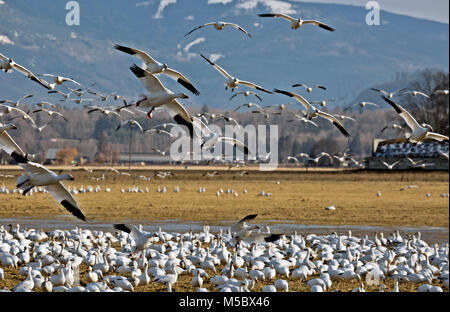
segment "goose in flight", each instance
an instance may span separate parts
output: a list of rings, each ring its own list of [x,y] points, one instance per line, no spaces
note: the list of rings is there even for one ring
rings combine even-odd
[[[140,124],[139,123],[139,122],[133,119],[129,119],[122,122],[117,126],[116,131],[128,124],[132,127],[134,125],[136,125],[141,132],[144,132],[144,130]]]
[[[309,160],[317,164],[318,164],[319,160],[323,157],[328,157],[331,163],[333,163],[333,159],[328,153],[322,152],[319,154],[315,156],[317,157],[313,158],[308,157],[308,161]]]
[[[74,99],[60,100],[63,101],[69,101],[73,102],[77,104],[82,104],[83,102],[87,102],[96,101],[96,99],[91,99],[87,98],[83,99],[79,98],[80,99]]]
[[[402,92],[407,89],[406,88],[402,88],[394,91],[395,92],[388,92],[384,90],[375,88],[371,88],[371,90],[379,92],[383,94],[383,96],[387,97],[387,98],[391,99],[398,93]]]
[[[70,91],[70,89],[68,93],[65,93],[61,91],[57,90],[52,90],[47,92],[50,94],[59,94],[64,97],[65,100],[68,100],[70,96],[71,93],[74,93],[74,91]],[[78,91],[81,91],[81,89],[78,89]]]
[[[119,117],[119,118],[121,117],[119,113],[113,110],[112,110],[105,108],[97,106],[87,106],[88,109],[89,107],[89,111],[86,113],[90,114],[90,113],[98,111],[108,116],[115,115]]]
[[[100,100],[104,102],[108,100],[108,98],[112,95],[105,95],[94,91],[88,90],[88,94],[89,93],[93,95],[98,96]]]
[[[232,91],[240,85],[242,85],[262,91],[271,94],[273,93],[251,82],[243,81],[235,77],[233,77],[229,74],[223,69],[219,66],[211,61],[207,58],[204,55],[200,54],[203,59],[204,59],[212,66],[223,76],[226,78],[225,87],[226,85],[225,90],[226,89],[230,88]]]
[[[342,120],[343,120],[347,119],[353,121],[357,121],[353,118],[348,116],[336,114],[334,116]]]
[[[45,77],[49,77],[53,78],[54,83],[52,84],[48,84],[50,89],[52,89],[52,90],[58,85],[60,85],[64,83],[65,82],[70,82],[77,85],[81,87],[85,87],[83,85],[74,80],[73,79],[61,76],[49,74],[38,74],[37,76]]]
[[[395,166],[401,162],[402,161],[397,161],[391,164],[389,164],[384,161],[380,159],[379,160],[388,170],[392,170]]]
[[[159,74],[163,74],[173,79],[179,83],[191,92],[196,95],[200,95],[200,93],[192,84],[187,78],[180,73],[170,68],[168,68],[167,64],[163,64],[159,62],[154,59],[148,54],[140,50],[119,45],[115,44],[115,49],[123,52],[137,57],[146,64],[144,69],[155,75]]]
[[[18,163],[25,163],[30,160],[27,154],[26,155],[23,151],[9,135],[6,130],[15,130],[18,128],[12,124],[5,125],[0,122],[0,150],[4,150],[7,153]]]
[[[322,86],[323,85],[308,86],[305,84],[300,83],[298,84],[293,84],[292,87],[304,87],[308,93],[311,93],[313,89],[314,88],[318,88],[323,90],[327,90],[326,87]]]
[[[320,106],[324,107],[328,104],[326,103],[332,102],[338,100],[335,98],[330,98],[330,99],[319,101],[312,101],[309,103],[316,105],[322,105]]]
[[[250,103],[252,102],[244,104],[238,106],[233,112],[235,112],[241,108],[241,107],[245,107],[250,108],[255,107],[260,110],[263,110],[262,107],[255,103]]]
[[[24,67],[16,63],[12,58],[8,58],[2,54],[0,52],[0,69],[7,73],[14,69],[19,72],[26,76],[33,81],[39,84],[47,89],[51,89],[50,88],[49,84],[45,81],[40,79],[30,71]]]
[[[286,159],[288,163],[290,160],[294,160],[295,163],[299,163],[300,161],[295,157],[291,156],[287,156]]]
[[[7,103],[12,105],[16,107],[18,107],[21,101],[28,98],[35,96],[31,94],[29,95],[23,96],[23,97],[13,102],[14,101],[8,100],[2,100],[1,99],[0,104],[3,103]]]
[[[158,107],[163,105],[168,104],[177,98],[184,98],[182,99],[190,98],[184,93],[175,93],[163,86],[163,85],[159,79],[149,71],[141,68],[134,64],[130,69],[141,82],[145,87],[150,94],[142,99],[136,102],[136,106],[140,106],[147,107],[151,106],[152,108],[147,114],[147,118],[151,118],[151,113],[155,107]]]
[[[167,152],[168,151],[161,151],[160,149],[156,148],[152,148],[152,150],[157,152],[158,153],[162,156],[165,156]]]
[[[128,233],[135,243],[132,253],[134,255],[138,253],[139,252],[141,252],[150,246],[153,240],[154,234],[152,233],[147,232],[143,231],[134,225],[118,224],[114,224],[113,227],[118,230]]]
[[[56,106],[54,104],[47,102],[44,101],[44,102],[37,103],[36,105],[42,108],[46,106],[49,106],[51,108],[56,109]]]
[[[214,177],[214,176],[219,174],[219,173],[218,171],[214,171],[212,172],[207,172],[202,175],[203,176],[207,176],[211,178]]]
[[[406,158],[410,163],[412,166],[415,166],[421,163],[425,162],[425,160],[414,161],[414,160],[407,156],[406,157]]]
[[[217,133],[213,133],[210,138],[207,138],[201,145],[202,150],[208,150],[215,146],[216,144],[220,142],[224,142],[230,144],[244,152],[244,155],[248,155],[249,150],[247,146],[242,142],[241,141],[231,137],[227,137],[221,136]]]
[[[391,124],[393,125],[388,125],[383,128],[380,132],[381,133],[385,131],[385,130],[390,128],[393,129],[398,129],[404,131],[406,130],[401,126],[396,124]]]
[[[359,106],[361,108],[365,108],[367,106],[379,107],[379,105],[371,102],[364,101],[350,105],[345,108],[344,107],[344,111],[346,111],[350,109],[351,107],[355,106]]]
[[[165,130],[154,128],[155,129],[151,128],[153,129],[147,129],[143,130],[144,133],[151,132],[155,132],[157,134],[165,134],[172,138],[175,137],[173,134]]]
[[[251,91],[240,91],[231,96],[229,100],[231,101],[231,100],[237,96],[242,94],[243,95],[246,97],[250,96],[251,95],[255,96],[258,100],[263,101],[261,97],[255,92]]]
[[[18,108],[1,104],[0,105],[0,110],[3,106],[2,112],[6,114],[13,112],[17,112],[22,116],[19,116],[25,120],[29,120],[32,124],[34,126],[36,126],[36,124],[34,120],[29,114],[22,110]]]
[[[45,112],[50,116],[58,116],[62,118],[66,121],[68,121],[68,120],[62,113],[52,110],[51,110],[44,108],[40,108],[38,109],[33,111],[33,113],[44,112]]]
[[[424,124],[420,125],[409,112],[405,110],[405,109],[388,98],[383,96],[383,99],[393,107],[394,109],[405,122],[411,130],[412,132],[406,134],[406,138],[409,142],[416,143],[420,142],[426,139],[430,139],[440,141],[448,141],[450,137],[432,132],[433,128],[428,124]]]
[[[274,14],[270,13],[268,14],[258,14],[259,17],[272,17],[285,19],[291,23],[291,29],[293,30],[297,29],[303,25],[306,24],[311,24],[334,33],[335,29],[319,21],[315,20],[304,20],[300,18],[297,19],[285,14]]]
[[[16,187],[23,190],[23,196],[34,187],[37,186],[45,186],[46,189],[51,196],[76,217],[84,221],[88,221],[85,217],[72,196],[66,188],[61,182],[63,180],[67,180],[74,181],[74,178],[69,174],[58,174],[37,163],[29,162],[18,164],[28,173],[19,176],[16,183]]]
[[[437,90],[433,92],[432,95],[443,95],[448,96],[449,94],[449,90]]]
[[[257,109],[257,110],[251,112],[253,113],[257,113],[261,114],[267,119],[269,118],[271,114],[276,115],[280,115],[283,113],[279,112],[273,112],[269,113],[261,109]]]
[[[295,119],[288,120],[288,122],[300,121],[307,124],[310,124],[316,127],[319,127],[316,123],[311,120],[308,119],[303,116],[301,116],[297,114],[295,114],[294,117]]]
[[[337,118],[330,114],[324,112],[314,107],[305,99],[301,96],[297,94],[291,92],[275,89],[274,92],[286,95],[295,99],[306,108],[306,116],[305,116],[308,120],[312,120],[312,119],[317,117],[321,117],[329,121],[335,125],[344,136],[349,137],[350,135],[344,127]]]
[[[193,29],[184,35],[185,36],[186,36],[197,30],[207,26],[212,26],[217,30],[222,30],[224,27],[229,26],[233,27],[241,31],[251,38],[251,36],[245,29],[238,25],[233,23],[225,22],[210,22],[199,26]]]
[[[257,214],[250,214],[252,215],[248,215],[243,218],[236,223],[230,228],[232,232],[238,232],[248,227],[247,221],[255,219],[257,216]]]
[[[417,91],[407,91],[402,94],[412,94],[410,95],[415,96],[419,95],[424,97],[430,99],[430,96],[424,93],[425,92]]]

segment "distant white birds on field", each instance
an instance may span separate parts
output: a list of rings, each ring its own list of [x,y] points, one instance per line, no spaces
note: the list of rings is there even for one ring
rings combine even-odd
[[[300,95],[290,92],[277,89],[274,89],[274,92],[286,95],[292,97],[305,107],[306,111],[306,116],[305,116],[308,120],[312,120],[312,119],[317,117],[321,117],[327,120],[337,127],[341,133],[349,138],[350,134],[339,121],[337,118],[330,114],[324,112],[314,107],[305,99]]]
[[[226,85],[225,90],[226,89],[230,88],[232,91],[240,85],[246,86],[252,88],[271,94],[272,92],[265,89],[251,82],[240,80],[238,78],[234,77],[229,74],[223,69],[221,67],[214,63],[203,55],[201,53],[201,57],[204,59],[219,72],[222,76],[226,78],[225,87]]]
[[[426,139],[431,139],[439,141],[448,141],[450,137],[432,132],[433,128],[428,124],[424,124],[420,125],[412,115],[402,107],[386,97],[383,97],[384,100],[392,106],[397,113],[405,122],[411,130],[411,133],[406,133],[406,139],[413,143],[417,143],[422,141]]]
[[[184,35],[185,36],[186,36],[199,29],[204,28],[202,27],[212,26],[217,30],[221,30],[225,27],[228,26],[232,27],[241,31],[251,38],[251,36],[245,29],[238,25],[234,23],[224,22],[210,22],[199,26],[193,29]]]
[[[199,95],[200,93],[187,78],[180,73],[168,67],[167,64],[163,64],[159,62],[154,59],[148,54],[140,50],[136,49],[115,44],[115,49],[134,56],[138,57],[145,65],[144,70],[148,71],[154,75],[162,74],[167,76],[173,79],[179,83],[195,95]]]
[[[302,25],[309,24],[317,26],[321,28],[332,32],[336,30],[322,22],[315,20],[304,20],[300,18],[294,18],[288,15],[284,14],[277,14],[269,13],[267,14],[258,14],[259,17],[272,17],[285,19],[291,23],[291,29],[295,30],[302,26]]]
[[[16,183],[16,187],[22,190],[24,195],[36,186],[45,186],[45,187],[49,194],[65,208],[75,216],[83,221],[87,221],[86,217],[85,217],[72,196],[61,182],[63,180],[68,180],[72,181],[75,179],[69,174],[57,174],[54,172],[39,164],[31,162],[19,163],[19,164],[27,173],[19,176]]]
[[[45,81],[38,78],[37,76],[27,69],[19,64],[16,63],[12,58],[8,58],[2,54],[0,52],[0,69],[7,73],[12,71],[12,69],[13,69],[21,73],[26,76],[33,81],[39,84],[47,89],[50,89],[49,84]]]

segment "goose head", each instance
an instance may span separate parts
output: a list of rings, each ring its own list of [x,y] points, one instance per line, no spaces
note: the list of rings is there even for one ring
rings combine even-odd
[[[63,180],[75,181],[74,177],[70,174],[63,174],[59,175],[59,177],[62,181]]]
[[[432,126],[428,124],[424,124],[426,123],[422,124],[422,127],[426,128],[427,130],[428,128],[428,131],[432,132],[433,130]]]

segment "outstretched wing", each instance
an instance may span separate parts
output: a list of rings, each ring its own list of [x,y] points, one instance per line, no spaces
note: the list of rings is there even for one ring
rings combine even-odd
[[[168,68],[161,72],[179,83],[194,94],[198,96],[200,93],[192,84],[187,78],[180,73],[172,69]]]
[[[123,52],[137,57],[141,60],[146,64],[155,64],[157,63],[151,56],[144,52],[140,50],[115,44],[114,47],[116,49]]]
[[[320,111],[319,112],[319,116],[320,116],[328,120],[334,124],[340,131],[341,133],[347,137],[350,137],[350,135],[344,127],[339,121],[337,118],[330,114]]]
[[[86,222],[87,220],[80,208],[78,206],[75,200],[62,183],[58,181],[58,183],[47,186],[46,185],[46,189],[51,196],[58,202],[67,210],[75,216],[81,220]]]

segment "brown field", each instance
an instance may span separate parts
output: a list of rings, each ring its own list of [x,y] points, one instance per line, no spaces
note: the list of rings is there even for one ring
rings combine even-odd
[[[384,172],[316,171],[312,172],[279,170],[274,172],[261,172],[249,169],[249,174],[242,177],[237,175],[239,170],[221,170],[219,175],[212,178],[202,176],[205,170],[170,170],[176,175],[165,179],[155,177],[150,181],[144,181],[135,177],[142,175],[149,177],[155,170],[133,170],[131,177],[123,176],[119,177],[111,172],[106,173],[106,180],[97,182],[90,177],[100,177],[103,171],[98,170],[91,173],[80,171],[71,171],[76,181],[63,183],[68,186],[99,185],[103,188],[99,193],[78,194],[74,196],[85,215],[95,220],[116,222],[122,220],[134,220],[142,222],[160,220],[199,221],[209,224],[217,224],[224,220],[234,220],[251,213],[258,213],[258,221],[286,221],[298,224],[315,225],[350,225],[436,227],[449,227],[449,200],[439,195],[449,192],[448,172]],[[25,197],[18,194],[10,195],[0,195],[1,205],[0,218],[31,218],[50,219],[67,214],[63,207],[51,199],[49,195],[36,193],[31,197]],[[148,187],[150,193],[120,193],[121,188],[125,189],[133,185],[143,188]],[[215,196],[218,189],[233,189],[239,193],[238,198],[230,195]],[[14,186],[16,178],[0,178],[0,185],[4,184],[11,190]],[[11,174],[17,177],[22,171],[0,169],[0,174]],[[271,197],[257,196],[261,190],[272,193]],[[157,186],[168,188],[166,193],[156,193]],[[325,211],[325,206],[336,205],[336,211]],[[420,187],[400,191],[401,187],[413,185]],[[196,192],[201,186],[207,188],[205,193]],[[179,194],[172,191],[178,184],[180,188]],[[105,187],[112,188],[110,193],[103,192]],[[244,187],[248,190],[248,194],[243,194]],[[380,197],[375,196],[378,191],[383,195]],[[425,193],[431,193],[431,198],[426,197]],[[210,171],[217,169],[211,166]]]

